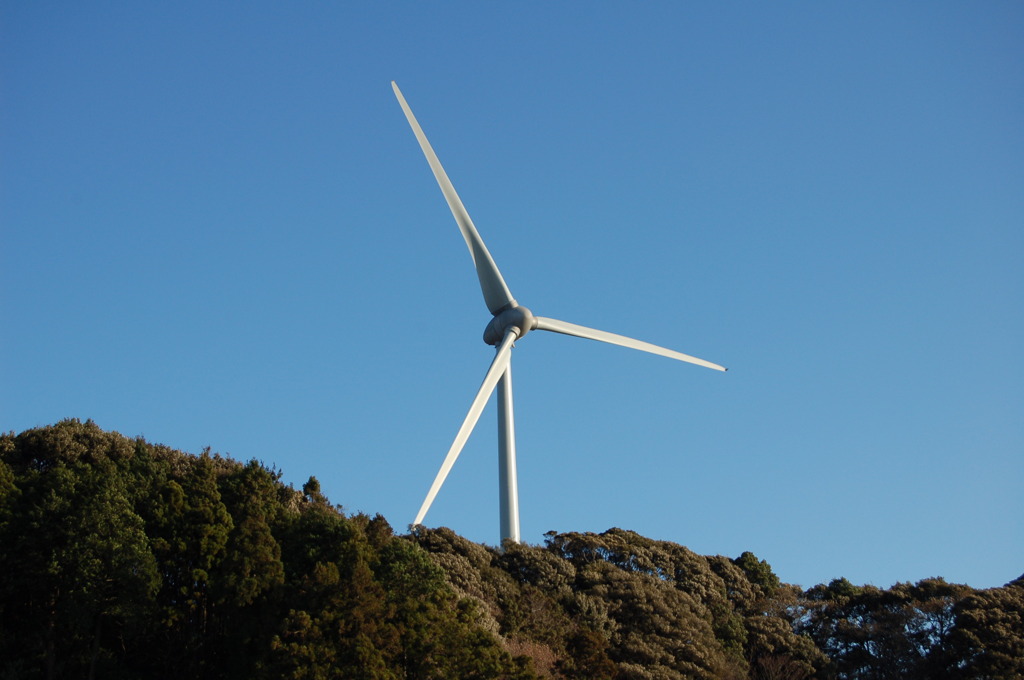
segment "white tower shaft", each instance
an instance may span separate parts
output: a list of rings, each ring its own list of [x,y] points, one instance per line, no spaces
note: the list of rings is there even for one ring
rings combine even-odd
[[[511,362],[506,367],[497,387],[498,395],[499,465],[500,525],[500,537],[503,544],[507,538],[517,543],[520,539],[516,457]]]

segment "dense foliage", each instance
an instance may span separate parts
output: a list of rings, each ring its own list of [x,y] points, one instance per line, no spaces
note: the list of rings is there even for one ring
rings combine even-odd
[[[382,517],[348,516],[325,499],[313,477],[299,491],[280,482],[278,473],[254,461],[244,464],[205,452],[197,457],[100,429],[92,422],[69,421],[0,438],[0,679],[5,678],[575,678],[805,679],[810,678],[1024,678],[1024,579],[983,592],[933,578],[884,590],[839,579],[806,591],[780,582],[769,565],[749,552],[735,558],[698,556],[684,547],[616,529],[601,534],[549,533],[545,546],[507,545],[501,550],[472,543],[446,529],[420,529],[398,537]]]
[[[299,491],[279,483],[278,474],[253,461],[244,465],[207,453],[195,457],[100,430],[95,424],[69,421],[0,439],[0,574],[0,660],[5,678],[394,678],[531,678],[524,661],[516,662],[495,635],[480,627],[474,603],[456,598],[434,560],[408,540],[395,537],[382,517],[346,516],[326,501],[313,478]]]

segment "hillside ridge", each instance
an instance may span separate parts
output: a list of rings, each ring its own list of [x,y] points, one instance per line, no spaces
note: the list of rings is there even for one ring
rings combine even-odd
[[[256,461],[240,462],[206,451],[196,455],[104,430],[91,421],[69,420],[0,438],[0,678],[587,678],[992,678],[1024,676],[1024,578],[984,591],[934,578],[881,589],[838,579],[805,590],[780,581],[767,562],[748,552],[734,558],[698,555],[684,546],[616,528],[600,533],[548,533],[542,546],[508,543],[500,549],[467,541],[448,528],[418,528],[399,536],[382,516],[349,515],[325,498],[315,477],[298,489],[282,483],[278,472]]]

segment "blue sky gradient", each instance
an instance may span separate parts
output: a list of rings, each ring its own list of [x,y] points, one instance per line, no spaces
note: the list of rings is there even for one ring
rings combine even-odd
[[[388,84],[398,81],[516,297],[535,312],[665,345],[730,367],[724,374],[602,344],[539,332],[523,339],[514,354],[523,536],[536,544],[546,531],[602,531],[614,525],[714,555],[755,551],[786,581],[808,586],[837,577],[883,586],[937,575],[978,587],[999,586],[1024,572],[1024,147],[1024,5],[1014,2],[901,4],[495,3],[7,3],[0,15],[0,428],[17,431],[73,416],[188,451],[212,450],[276,466],[296,486],[316,474],[329,498],[352,512],[383,513],[400,531],[413,518],[491,358],[480,336],[488,319],[468,253]],[[496,426],[490,406],[426,519],[480,542],[497,541]]]

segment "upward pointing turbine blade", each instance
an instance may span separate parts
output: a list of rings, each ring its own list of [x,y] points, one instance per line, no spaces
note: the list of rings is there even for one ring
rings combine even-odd
[[[717,364],[672,350],[649,343],[609,332],[594,329],[563,321],[537,316],[535,320],[535,328],[599,341],[634,349],[681,361],[722,371],[728,370]]]
[[[496,315],[505,308],[515,306],[515,300],[475,227],[469,215],[419,124],[396,83],[392,81],[393,90],[432,170],[471,253],[485,301],[490,312]]]
[[[497,383],[510,364],[512,346],[517,336],[516,331],[510,330],[504,337],[465,418],[419,511],[413,524],[417,525],[421,524],[433,501],[468,439]]]

